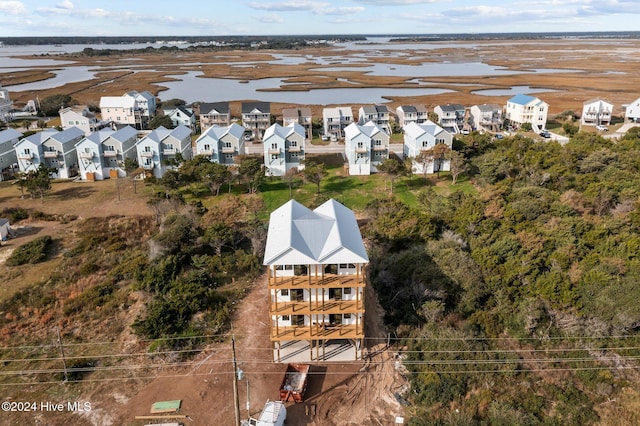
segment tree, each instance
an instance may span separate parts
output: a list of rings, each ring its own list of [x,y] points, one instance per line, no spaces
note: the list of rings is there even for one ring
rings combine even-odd
[[[377,166],[378,171],[388,176],[390,183],[390,192],[393,193],[393,184],[396,179],[401,176],[406,175],[407,171],[405,166],[402,162],[395,158],[390,157],[384,160],[381,164]]]
[[[219,195],[220,188],[232,179],[231,172],[226,165],[208,162],[199,165],[197,168],[197,174],[200,178],[209,188],[212,194]]]
[[[40,101],[40,111],[42,115],[47,116],[57,116],[60,109],[73,105],[74,101],[70,95],[58,94],[54,94],[46,97]]]
[[[305,160],[305,167],[303,172],[306,181],[313,183],[317,185],[317,193],[320,194],[320,186],[322,179],[328,175],[328,173],[325,169],[325,165],[322,163],[317,163],[312,160]]]
[[[419,164],[422,168],[422,172],[426,182],[427,180],[427,176],[429,167],[434,161],[434,155],[433,149],[429,149],[423,150],[415,157],[415,162]]]
[[[240,163],[238,170],[239,175],[241,179],[247,186],[248,192],[252,194],[257,192],[259,186],[263,183],[265,178],[264,167],[260,160],[256,157],[242,156],[238,156]]]
[[[44,120],[41,119],[37,121],[37,124],[38,128],[43,129],[45,129],[47,126],[47,122]]]
[[[28,172],[26,176],[26,185],[27,191],[31,194],[32,198],[39,197],[41,198],[41,202],[44,203],[44,197],[51,189],[51,180],[50,176],[51,170],[42,164],[41,163],[37,170]]]
[[[461,174],[467,173],[469,169],[469,165],[465,157],[459,152],[453,150],[449,153],[451,176],[452,174],[452,184],[455,185],[458,177]]]
[[[156,129],[160,127],[164,127],[168,129],[171,129],[175,127],[170,117],[169,116],[161,115],[156,115],[150,120],[148,125],[149,129]]]
[[[290,200],[292,197],[292,191],[293,187],[297,185],[300,181],[301,175],[300,177],[300,172],[298,168],[295,167],[288,170],[282,178],[289,188]]]
[[[443,163],[450,153],[451,149],[447,145],[443,143],[438,143],[432,148],[433,152],[434,170],[437,174],[438,178],[442,167]]]

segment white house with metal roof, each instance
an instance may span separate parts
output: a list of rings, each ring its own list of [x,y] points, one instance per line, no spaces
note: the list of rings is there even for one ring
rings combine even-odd
[[[0,182],[12,176],[14,167],[17,165],[17,157],[14,145],[19,141],[23,134],[11,128],[3,130],[0,130]]]
[[[446,159],[433,160],[430,164],[426,165],[427,169],[425,170],[425,165],[415,161],[415,158],[423,151],[432,149],[439,144],[445,144],[450,150],[452,147],[453,135],[441,127],[433,122],[429,120],[422,124],[410,123],[403,128],[404,134],[404,141],[403,150],[404,158],[412,158],[412,168],[414,173],[424,174],[425,173],[434,173],[440,171],[450,171],[450,160]]]
[[[384,131],[388,134],[391,134],[390,119],[390,115],[388,107],[385,105],[374,105],[372,106],[362,106],[359,108],[358,119],[358,124],[363,125],[368,122],[373,122]]]
[[[122,127],[128,125],[140,130],[144,128],[143,125],[142,112],[135,98],[131,96],[122,96],[118,97],[112,96],[103,96],[100,100],[100,105],[102,120],[108,122],[114,127]]]
[[[18,165],[21,172],[36,171],[41,163],[52,170],[51,174],[53,178],[69,178],[75,175],[78,169],[76,150],[75,144],[81,140],[84,136],[83,130],[73,127],[63,131],[52,130],[46,130],[34,134],[20,140],[14,147],[18,161]]]
[[[377,166],[383,161],[389,157],[389,134],[372,122],[368,122],[363,125],[353,123],[345,128],[345,153],[348,165],[350,175],[367,175],[377,171]]]
[[[538,98],[528,95],[520,94],[510,98],[507,102],[505,109],[505,118],[509,120],[511,124],[519,128],[525,123],[531,123],[533,132],[538,133],[546,128],[547,117],[548,113],[548,104]]]
[[[137,138],[137,130],[130,126],[128,126],[116,131],[106,129],[95,132],[86,137],[76,144],[76,149],[81,179],[86,180],[101,180],[111,177],[125,177],[124,162],[127,157],[135,161],[137,155],[135,145]]]
[[[165,116],[169,117],[172,123],[173,127],[176,127],[182,125],[189,127],[193,132],[195,129],[196,119],[193,110],[189,108],[182,106],[175,107],[177,108],[164,109],[163,112]]]
[[[503,110],[501,106],[496,104],[477,104],[479,105],[474,105],[470,108],[470,112],[473,129],[481,131],[483,130],[496,132],[501,129],[503,120],[502,115]]]
[[[246,154],[245,148],[244,137],[245,128],[236,123],[234,123],[228,126],[220,127],[216,125],[207,128],[197,139],[195,143],[196,151],[196,155],[206,156],[212,162],[229,166],[236,163],[236,156]]]
[[[606,126],[610,125],[612,116],[613,104],[598,98],[584,102],[581,118],[581,124],[591,126],[605,125]]]
[[[284,176],[286,172],[294,168],[303,169],[304,165],[302,161],[304,157],[305,128],[296,122],[294,122],[285,127],[276,123],[271,126],[265,131],[263,140],[265,173],[269,176]]]
[[[625,122],[640,123],[640,98],[637,98],[632,102],[623,106],[625,114]]]
[[[428,112],[424,105],[401,105],[396,108],[396,119],[397,123],[401,128],[410,123],[415,122],[419,124],[424,123],[428,118]]]
[[[369,260],[354,213],[343,205],[332,199],[311,210],[292,199],[271,213],[263,265],[268,269],[269,307],[271,330],[270,335],[274,351],[274,362],[300,361],[332,361],[332,353],[343,352],[340,359],[361,359],[364,334],[364,310],[365,266]],[[341,347],[344,351],[333,351],[328,348]]]
[[[180,126],[174,129],[167,129],[161,126],[150,133],[136,143],[136,147],[139,165],[146,170],[151,171],[156,178],[162,178],[167,170],[175,169],[178,167],[176,163],[180,155],[184,161],[192,158],[191,135],[191,130],[185,126]]]
[[[335,139],[340,139],[344,138],[344,131],[347,126],[354,122],[353,112],[351,107],[343,106],[338,107],[333,107],[323,108],[323,129],[324,135],[329,136]]]
[[[122,97],[130,97],[134,99],[139,110],[142,120],[142,128],[147,128],[150,118],[155,114],[157,106],[156,99],[154,95],[148,91],[139,92],[134,90],[125,93]]]

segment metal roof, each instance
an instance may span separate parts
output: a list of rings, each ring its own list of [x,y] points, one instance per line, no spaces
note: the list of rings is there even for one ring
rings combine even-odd
[[[425,133],[430,135],[435,136],[446,130],[441,127],[430,120],[428,120],[424,123],[420,124],[412,122],[407,125],[403,127],[405,134],[415,140]]]
[[[13,129],[9,128],[10,129],[0,130],[0,144],[17,139],[22,138],[23,134]]]
[[[329,263],[368,263],[368,258],[354,214],[351,210],[331,198],[313,211],[292,199],[271,213],[264,259],[264,265],[324,264]]]

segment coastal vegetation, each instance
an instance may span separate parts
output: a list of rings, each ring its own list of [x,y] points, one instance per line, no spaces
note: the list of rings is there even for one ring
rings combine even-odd
[[[134,332],[138,347],[149,351],[182,350],[186,357],[214,335],[226,331],[233,307],[260,272],[268,213],[292,197],[313,208],[332,196],[357,212],[370,252],[369,277],[385,313],[393,348],[403,362],[412,389],[403,394],[412,425],[497,424],[636,424],[640,419],[630,400],[638,397],[635,352],[638,343],[640,280],[640,131],[632,130],[616,142],[593,133],[579,132],[566,144],[542,142],[518,135],[498,141],[477,133],[455,139],[460,165],[453,184],[453,174],[414,176],[396,172],[401,164],[391,164],[380,175],[348,176],[341,163],[330,156],[309,157],[307,167],[320,169],[317,176],[298,171],[282,178],[265,176],[256,157],[244,157],[238,167],[225,172],[208,166],[198,158],[184,162],[178,171],[144,185],[153,216],[128,216],[77,220],[74,234],[47,252],[61,264],[48,277],[15,293],[0,303],[2,341],[8,346],[19,331],[23,342],[37,342],[46,336],[47,327],[61,326],[63,338],[86,344],[99,333],[106,337]],[[80,379],[105,376],[98,367],[117,366],[117,360],[100,357],[98,350],[85,352],[87,363]],[[4,365],[5,371],[17,366],[18,350],[12,351]],[[9,266],[10,273],[18,275],[24,266]]]

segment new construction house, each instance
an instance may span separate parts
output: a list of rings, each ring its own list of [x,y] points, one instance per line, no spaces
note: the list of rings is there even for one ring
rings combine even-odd
[[[274,362],[344,361],[361,359],[364,336],[364,312],[365,266],[369,261],[354,213],[343,205],[332,199],[313,210],[309,209],[292,199],[271,213],[264,260],[268,273],[270,332]]]

